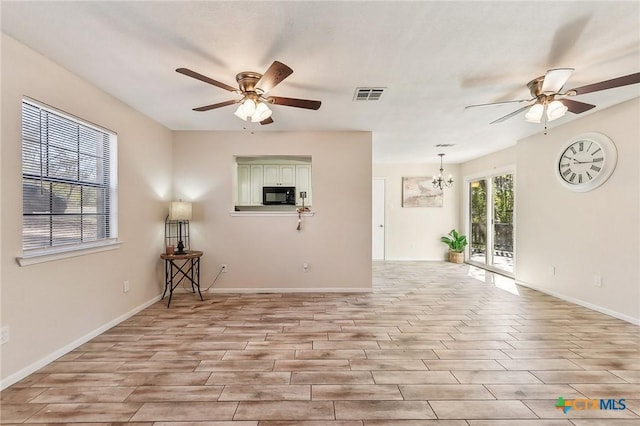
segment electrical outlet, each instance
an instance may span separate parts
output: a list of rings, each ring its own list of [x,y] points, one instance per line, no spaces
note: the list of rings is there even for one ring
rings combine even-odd
[[[123,282],[123,292],[125,293],[129,292],[130,288],[130,283],[128,280]]]
[[[227,265],[225,264],[221,264],[221,271],[222,273],[226,273],[227,271]]]
[[[7,326],[5,326],[0,328],[0,344],[4,344],[8,342],[9,342],[9,327]]]
[[[598,275],[594,275],[593,278],[593,285],[597,287],[602,287],[602,277]]]
[[[308,263],[304,262],[306,263],[303,263],[303,270],[304,272],[308,272],[309,268],[309,267]]]
[[[556,267],[553,265],[551,265],[550,268],[550,274],[553,276],[557,275],[556,274]]]

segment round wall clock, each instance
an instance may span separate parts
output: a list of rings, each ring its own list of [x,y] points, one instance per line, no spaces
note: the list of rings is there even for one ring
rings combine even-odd
[[[556,174],[561,184],[572,191],[581,192],[592,190],[603,184],[611,175],[616,167],[617,159],[617,150],[612,140],[603,134],[592,132],[578,135],[565,143],[556,161]]]

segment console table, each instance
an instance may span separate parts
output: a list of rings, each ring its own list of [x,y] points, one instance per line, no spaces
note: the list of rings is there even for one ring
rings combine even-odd
[[[165,286],[162,298],[163,300],[169,289],[169,297],[167,307],[170,305],[174,289],[185,280],[191,283],[192,291],[194,294],[197,290],[201,300],[204,300],[200,291],[200,259],[203,254],[203,251],[187,251],[183,254],[170,254],[164,253],[159,256],[165,261]]]

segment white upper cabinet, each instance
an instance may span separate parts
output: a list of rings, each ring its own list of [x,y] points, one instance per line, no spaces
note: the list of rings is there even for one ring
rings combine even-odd
[[[238,165],[237,170],[238,174],[237,189],[237,205],[249,205],[251,200],[250,169],[250,165]]]
[[[264,186],[295,186],[295,165],[264,165]]]
[[[250,180],[251,200],[250,205],[255,205],[253,206],[261,205],[263,201],[262,189],[264,185],[263,180],[263,172],[264,166],[260,165],[250,165]]]
[[[311,165],[295,165],[296,179],[296,206],[303,206],[303,201],[300,195],[301,192],[306,192],[306,199],[304,199],[304,203],[305,207],[311,206]]]

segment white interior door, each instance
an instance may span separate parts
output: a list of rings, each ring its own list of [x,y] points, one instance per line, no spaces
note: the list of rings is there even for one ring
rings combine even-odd
[[[372,260],[385,260],[385,180],[382,178],[374,178],[372,185]]]

